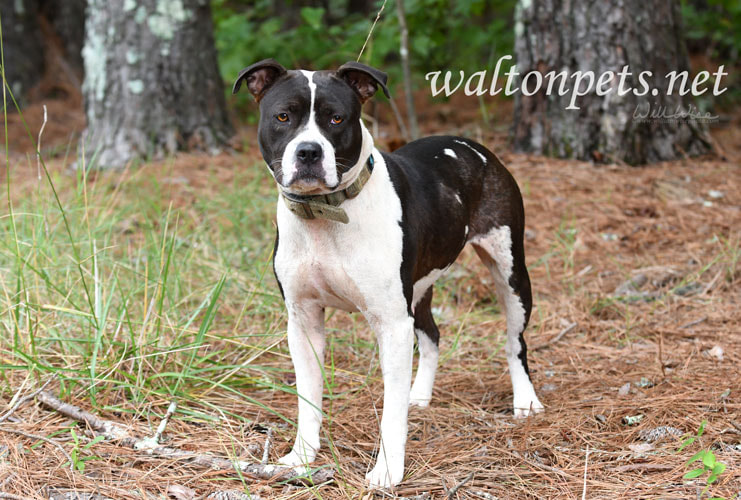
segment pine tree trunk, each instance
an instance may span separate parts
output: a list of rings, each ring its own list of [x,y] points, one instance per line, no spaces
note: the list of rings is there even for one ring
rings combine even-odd
[[[85,135],[87,159],[94,158],[94,166],[100,168],[122,167],[134,159],[160,158],[177,150],[197,148],[211,152],[217,150],[233,133],[225,108],[224,87],[218,69],[210,7],[208,0],[88,0],[85,44],[83,50],[85,77],[83,88],[88,125]]]
[[[2,28],[5,70],[5,77],[16,99],[21,103],[28,92],[42,77],[44,70],[44,61],[40,30],[36,19],[37,5],[36,0],[0,0],[0,19],[2,23]],[[15,109],[9,98],[9,110]]]
[[[551,71],[560,72],[593,71],[596,79],[608,70],[618,74],[626,64],[632,74],[625,84],[642,92],[637,75],[646,70],[653,72],[648,82],[657,95],[636,96],[631,92],[621,97],[615,91],[600,97],[594,89],[576,101],[579,110],[568,109],[572,95],[559,96],[555,90],[548,97],[543,88],[530,97],[518,92],[515,98],[514,145],[517,150],[585,160],[618,161],[634,164],[670,160],[688,154],[697,154],[707,151],[704,126],[699,122],[684,120],[642,120],[633,118],[636,107],[674,111],[679,106],[686,110],[691,101],[678,95],[676,86],[672,96],[667,96],[668,80],[664,77],[668,72],[688,70],[689,65],[683,38],[679,2],[659,0],[623,0],[590,2],[575,0],[519,0],[516,13],[516,63],[520,78],[533,70],[544,75]],[[569,78],[567,87],[574,87],[574,78]],[[618,88],[616,77],[610,85]]]

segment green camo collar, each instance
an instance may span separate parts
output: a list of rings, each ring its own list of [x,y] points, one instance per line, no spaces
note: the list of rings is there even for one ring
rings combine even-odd
[[[321,195],[312,195],[302,196],[281,191],[282,197],[288,209],[299,217],[306,219],[326,219],[347,224],[349,220],[345,210],[339,207],[345,200],[353,198],[358,195],[369,179],[374,167],[374,160],[371,154],[355,181],[349,186],[343,190]]]

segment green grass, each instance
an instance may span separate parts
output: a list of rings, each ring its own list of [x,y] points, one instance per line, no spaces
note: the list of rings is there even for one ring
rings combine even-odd
[[[21,171],[36,165],[17,164],[7,170],[5,197],[6,214],[0,222],[0,300],[0,371],[8,394],[14,373],[31,371],[40,377],[56,372],[66,393],[85,391],[94,405],[99,392],[122,391],[130,401],[139,402],[154,396],[194,401],[200,393],[218,389],[248,400],[238,389],[272,384],[281,373],[276,367],[260,364],[261,354],[272,350],[284,354],[278,344],[283,335],[282,303],[270,271],[273,231],[270,214],[274,210],[275,192],[257,165],[240,165],[237,157],[233,181],[226,185],[214,179],[212,190],[188,198],[187,188],[174,189],[155,180],[167,177],[147,166],[137,171],[106,174],[93,181],[90,173],[79,169],[76,175],[65,174],[65,168],[57,163],[38,184]]]

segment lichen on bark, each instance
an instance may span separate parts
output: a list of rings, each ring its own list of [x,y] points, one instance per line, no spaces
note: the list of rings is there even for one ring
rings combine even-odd
[[[198,0],[127,0],[123,2],[104,2],[100,0],[90,0],[84,55],[86,75],[83,87],[89,128],[83,137],[88,159],[94,157],[94,166],[102,168],[121,167],[133,160],[144,158],[160,158],[179,150],[195,148],[210,152],[218,151],[233,132],[225,110],[224,86],[219,74],[213,36],[210,6]]]
[[[657,95],[638,96],[631,93],[621,96],[615,90],[617,79],[609,81],[613,91],[603,96],[597,94],[594,87],[588,94],[578,99],[578,109],[568,109],[572,95],[559,96],[555,91],[549,95],[542,89],[530,97],[518,92],[515,96],[515,118],[513,128],[513,142],[516,150],[589,160],[625,162],[635,164],[674,159],[683,155],[705,152],[708,145],[703,124],[689,120],[667,121],[643,121],[632,119],[636,107],[644,103],[673,110],[680,105],[686,110],[691,101],[675,94],[669,97],[665,76],[669,71],[690,69],[682,37],[678,2],[646,2],[642,0],[617,0],[613,2],[591,2],[544,0],[520,0],[516,6],[515,27],[516,37],[515,48],[517,69],[521,77],[532,71],[546,72],[567,70],[570,76],[579,71],[594,71],[595,80],[609,70],[616,74],[627,64],[631,73],[627,83],[631,88],[639,88],[638,75],[644,70],[654,73],[649,85],[657,90]],[[574,87],[574,79],[569,77],[569,87]]]

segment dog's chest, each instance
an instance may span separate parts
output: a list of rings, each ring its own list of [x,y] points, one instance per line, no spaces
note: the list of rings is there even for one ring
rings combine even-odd
[[[321,222],[310,229],[299,234],[292,233],[280,241],[276,261],[276,272],[283,285],[288,298],[294,301],[317,301],[323,306],[334,307],[349,311],[356,311],[365,308],[365,301],[358,282],[358,273],[354,272],[352,259],[342,251],[336,239],[324,232],[327,224]]]
[[[291,213],[279,199],[278,214],[279,241],[275,257],[275,273],[282,286],[287,302],[315,301],[321,305],[351,311],[374,309],[385,306],[382,301],[391,296],[398,297],[401,293],[400,267],[402,258],[402,235],[399,223],[401,216],[400,200],[394,191],[381,160],[373,173],[371,179],[358,197],[343,203],[351,223],[345,224],[324,220],[303,220]]]

